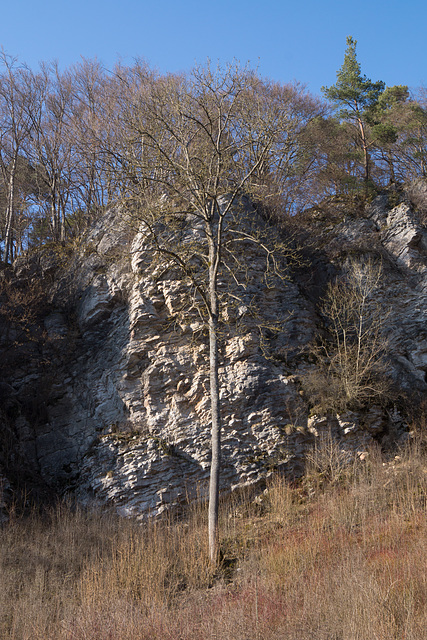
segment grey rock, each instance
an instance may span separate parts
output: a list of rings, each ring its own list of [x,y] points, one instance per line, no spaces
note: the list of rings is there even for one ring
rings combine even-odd
[[[144,518],[206,491],[210,462],[210,413],[207,345],[202,337],[200,318],[189,314],[178,322],[171,322],[185,289],[173,272],[159,281],[146,249],[143,230],[129,230],[118,210],[108,212],[91,230],[66,274],[61,270],[52,286],[53,307],[43,320],[48,338],[42,359],[29,361],[7,381],[15,400],[27,408],[14,420],[21,454],[49,485],[65,490],[71,486],[81,501],[113,504],[121,514]],[[289,279],[271,290],[265,286],[260,258],[255,251],[244,256],[253,273],[246,300],[227,310],[229,324],[222,345],[220,376],[223,417],[223,464],[221,480],[223,490],[262,483],[274,469],[290,475],[302,473],[305,454],[317,439],[331,433],[345,452],[361,452],[389,431],[404,431],[402,418],[386,416],[380,407],[372,407],[363,415],[309,416],[309,406],[300,392],[300,380],[313,365],[302,358],[318,329],[319,318],[298,274],[289,272]],[[384,196],[374,200],[365,218],[343,217],[337,225],[329,225],[320,232],[323,249],[333,267],[325,266],[328,275],[345,267],[345,248],[357,247],[362,260],[364,247],[381,250],[384,261],[384,274],[378,294],[389,313],[387,320],[390,372],[401,389],[426,391],[427,354],[426,337],[427,292],[426,261],[427,233],[406,203],[390,209]],[[269,354],[260,348],[258,323],[248,313],[251,298],[256,298],[267,322],[281,322],[281,331],[268,338]],[[43,267],[52,279],[53,263]],[[236,329],[236,320],[243,322],[244,331]]]

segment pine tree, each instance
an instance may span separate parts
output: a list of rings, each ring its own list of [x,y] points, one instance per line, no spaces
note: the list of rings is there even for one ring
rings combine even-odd
[[[385,84],[381,81],[373,82],[361,73],[361,68],[356,55],[356,49],[357,41],[351,36],[347,36],[347,46],[342,67],[337,72],[337,79],[336,84],[329,87],[322,87],[322,91],[327,99],[335,103],[338,108],[337,114],[339,118],[354,123],[357,128],[364,159],[364,179],[367,184],[370,178],[369,145],[366,127],[365,113],[376,105],[380,96],[384,90]]]

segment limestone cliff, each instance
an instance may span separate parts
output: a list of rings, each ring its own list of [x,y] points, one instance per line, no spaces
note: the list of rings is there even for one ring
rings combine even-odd
[[[21,291],[21,314],[37,300],[38,306],[26,323],[4,313],[0,345],[2,350],[1,418],[5,444],[2,452],[3,468],[9,477],[17,472],[61,491],[73,490],[80,499],[114,504],[120,513],[142,516],[148,512],[154,513],[204,491],[209,472],[210,446],[207,349],[200,323],[192,316],[171,322],[183,293],[182,284],[173,273],[160,279],[150,268],[142,235],[129,231],[117,211],[110,211],[95,224],[72,254],[50,251],[17,260],[11,273],[3,272],[3,304],[19,300],[4,291]],[[224,421],[222,487],[228,489],[259,482],[277,468],[290,475],[302,473],[305,451],[319,434],[332,428],[344,447],[363,450],[373,438],[380,439],[392,430],[402,429],[402,419],[393,407],[368,407],[363,419],[353,414],[329,417],[310,417],[310,403],[301,390],[301,380],[313,364],[306,360],[307,348],[319,329],[318,300],[325,282],[338,273],[350,253],[361,257],[375,250],[383,256],[384,269],[379,294],[390,313],[386,322],[390,340],[389,367],[397,388],[403,391],[426,391],[427,234],[408,203],[389,204],[388,195],[378,196],[360,216],[348,215],[345,205],[336,206],[332,218],[315,209],[305,216],[307,255],[305,267],[289,271],[289,279],[274,289],[266,288],[256,252],[244,256],[252,272],[250,296],[256,298],[265,318],[282,324],[280,333],[266,332],[267,350],[260,342],[259,321],[247,317],[243,332],[235,327],[236,317],[246,313],[244,305],[232,312],[223,339],[221,367],[221,397]]]

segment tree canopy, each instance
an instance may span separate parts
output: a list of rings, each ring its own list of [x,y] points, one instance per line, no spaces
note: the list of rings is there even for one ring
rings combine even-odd
[[[352,119],[353,118],[358,119],[363,111],[376,105],[385,88],[385,83],[382,81],[373,82],[364,75],[362,75],[360,64],[357,59],[356,52],[357,41],[351,35],[346,38],[347,46],[343,64],[337,72],[337,79],[336,84],[329,87],[322,87],[322,91],[326,97],[337,105],[340,109],[338,112],[339,117]]]
[[[124,197],[131,199],[136,184],[140,198],[141,175],[145,180],[145,198],[160,192],[171,195],[183,195],[182,169],[189,160],[194,167],[190,186],[194,203],[201,192],[217,187],[212,170],[216,162],[227,185],[238,185],[248,165],[254,169],[244,181],[244,192],[278,220],[319,202],[329,194],[352,191],[367,183],[379,186],[388,181],[404,181],[427,175],[427,99],[424,91],[410,95],[407,86],[385,87],[382,81],[373,82],[363,74],[356,55],[357,41],[349,35],[342,65],[333,86],[323,88],[323,93],[334,109],[296,83],[284,84],[261,78],[255,69],[235,65],[235,83],[220,107],[227,122],[210,168],[210,186],[202,158],[217,130],[216,120],[201,119],[202,110],[213,105],[218,97],[206,85],[207,64],[182,74],[160,74],[138,60],[132,65],[119,64],[109,72],[95,60],[86,60],[63,71],[54,64],[42,64],[35,72],[3,51],[0,56],[0,258],[9,263],[29,247],[49,242],[64,242]],[[264,143],[268,128],[278,133],[267,150]],[[174,167],[162,155],[176,145]],[[233,109],[227,117],[228,102],[233,93]],[[170,130],[180,125],[179,140]],[[217,73],[210,67],[211,80]]]
[[[367,132],[365,115],[367,111],[372,110],[377,104],[380,96],[384,90],[385,84],[381,81],[373,82],[362,74],[360,65],[357,59],[356,50],[357,41],[348,35],[346,51],[343,64],[337,72],[337,83],[329,87],[322,87],[323,94],[339,108],[337,114],[339,118],[353,122],[358,130],[359,144],[363,150],[364,164],[364,178],[367,183],[370,178],[370,160],[368,150],[370,145]]]

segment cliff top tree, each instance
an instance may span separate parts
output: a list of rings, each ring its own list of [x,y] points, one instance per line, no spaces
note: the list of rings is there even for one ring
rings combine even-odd
[[[356,49],[357,41],[349,35],[346,40],[347,44],[343,65],[337,72],[337,79],[336,84],[329,87],[322,87],[323,94],[339,108],[337,114],[339,118],[353,122],[357,127],[364,160],[364,178],[366,184],[370,179],[369,144],[366,128],[365,113],[376,104],[385,87],[382,81],[373,82],[361,73],[361,68],[356,56]]]
[[[28,111],[34,103],[34,95],[27,91],[27,80],[29,72],[26,68],[17,64],[17,60],[9,56],[1,49],[0,54],[0,67],[3,71],[0,77],[0,172],[6,196],[6,208],[4,218],[5,222],[3,235],[4,245],[3,261],[7,263],[12,261],[16,252],[16,237],[19,233],[17,221],[17,207],[19,210],[18,187],[19,179],[18,175],[20,156],[25,156],[25,146],[28,140],[32,124],[28,116]]]
[[[407,85],[395,85],[397,86],[387,87],[380,96],[376,104],[367,113],[367,119],[371,128],[373,139],[373,143],[380,165],[385,165],[389,179],[389,184],[394,184],[396,181],[396,177],[402,179],[402,176],[396,175],[395,165],[399,168],[401,152],[397,144],[400,134],[403,132],[405,115],[408,109],[409,92]]]

